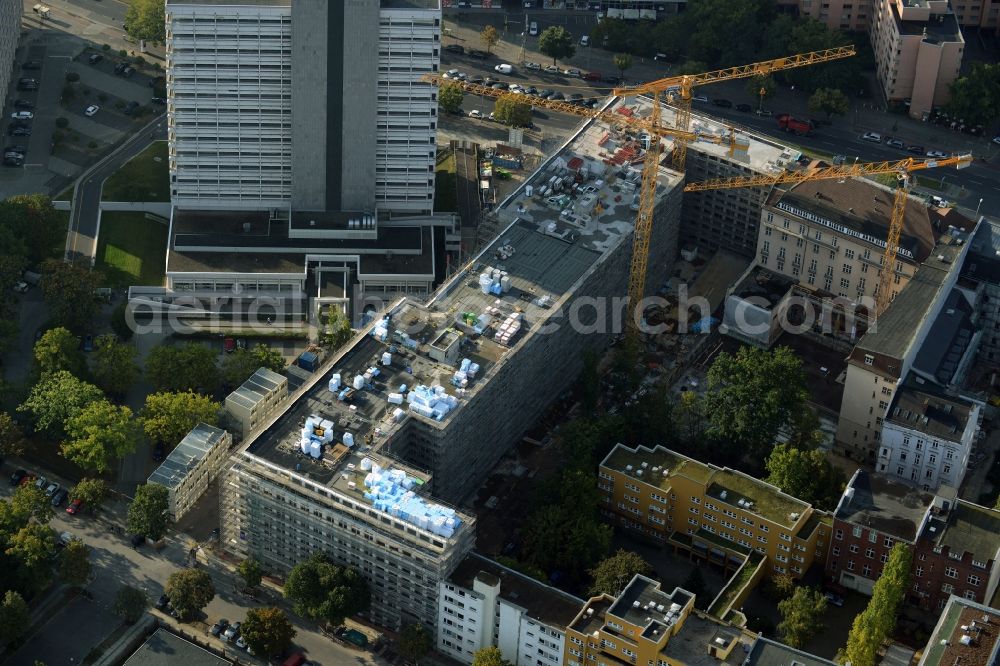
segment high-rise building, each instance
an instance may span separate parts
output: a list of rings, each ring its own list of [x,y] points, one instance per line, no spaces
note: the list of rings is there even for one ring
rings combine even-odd
[[[24,6],[20,3],[10,0],[0,1],[0,90],[7,91],[14,73],[14,66],[15,54],[18,44],[21,27],[21,19]]]
[[[437,88],[418,80],[439,67],[441,19],[439,0],[328,3],[317,0],[171,0],[167,3],[166,74],[172,209],[165,288],[133,288],[132,299],[141,298],[153,309],[182,304],[194,311],[238,311],[259,299],[270,299],[281,315],[299,319],[308,310],[332,304],[360,316],[363,296],[382,298],[402,293],[429,294],[447,273],[447,266],[460,241],[454,214],[434,215]]]

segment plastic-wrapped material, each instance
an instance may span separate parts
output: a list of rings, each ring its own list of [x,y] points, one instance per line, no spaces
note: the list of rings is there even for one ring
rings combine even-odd
[[[370,471],[372,468],[373,462],[370,458],[366,457],[361,460],[360,467],[362,471]]]
[[[467,372],[472,363],[469,358],[462,359],[460,364],[459,371],[464,373]]]
[[[365,385],[365,378],[361,375],[356,375],[353,380],[353,388],[357,390],[363,389]]]
[[[403,403],[403,398],[402,394],[398,393],[390,393],[387,399],[390,404],[394,404],[399,405]]]
[[[311,441],[308,436],[303,436],[300,441],[301,453],[308,454],[309,452]]]
[[[320,442],[314,439],[311,443],[310,448],[310,455],[315,459],[319,459],[322,455],[322,446]]]
[[[384,352],[381,357],[381,361],[382,365],[387,366],[391,365],[392,359],[392,355],[388,352]]]
[[[416,413],[426,417],[430,418],[434,415],[434,410],[429,406],[417,403],[410,403],[410,410]]]
[[[341,376],[339,373],[335,373],[331,378],[329,382],[329,388],[330,392],[336,393],[340,390],[341,380]]]
[[[354,439],[353,434],[349,432],[345,432],[342,438],[343,444],[350,448],[354,446]]]
[[[408,390],[407,384],[403,383],[404,384],[400,384],[398,392],[402,394],[406,394]]]
[[[393,420],[398,423],[402,421],[405,415],[405,411],[401,408],[397,408],[393,411],[392,416]]]

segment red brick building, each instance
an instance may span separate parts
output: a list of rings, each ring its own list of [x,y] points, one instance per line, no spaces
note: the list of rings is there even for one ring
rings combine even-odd
[[[859,470],[850,481],[834,514],[833,536],[827,561],[827,575],[845,587],[870,594],[894,544],[902,542],[914,549],[909,604],[937,613],[952,594],[981,603],[993,604],[1000,572],[997,566],[1000,546],[1000,512],[955,498],[955,491],[943,486],[936,496],[892,480]]]

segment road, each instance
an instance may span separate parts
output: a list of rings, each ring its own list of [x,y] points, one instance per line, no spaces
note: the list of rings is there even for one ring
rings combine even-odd
[[[59,609],[9,662],[16,666],[31,666],[38,658],[49,664],[81,663],[84,656],[117,626],[118,620],[112,613],[115,595],[123,584],[145,590],[152,603],[158,598],[169,575],[184,568],[189,546],[187,538],[176,533],[168,534],[166,547],[158,551],[147,545],[134,550],[123,536],[114,535],[104,518],[97,520],[90,516],[71,516],[59,509],[50,525],[58,532],[68,531],[85,542],[91,548],[92,579],[86,588],[93,599],[77,601]],[[200,566],[211,574],[217,595],[205,610],[209,623],[221,617],[234,621],[243,621],[247,608],[285,603],[270,592],[259,601],[251,601],[234,591],[238,578],[214,558]],[[324,666],[337,666],[350,663],[365,666],[386,663],[366,653],[345,647],[325,637],[312,624],[288,614],[297,632],[294,642],[310,659]],[[8,498],[13,490],[5,481],[14,467],[9,463],[3,466],[0,482],[0,496]],[[84,640],[74,640],[67,634],[79,624],[85,626],[90,633]],[[106,519],[119,519],[124,513],[124,505],[114,505]],[[231,652],[238,655],[242,663],[262,663],[233,648]],[[187,632],[201,633],[200,625],[188,623],[183,626]]]
[[[149,124],[129,138],[111,154],[86,173],[77,190],[71,215],[70,232],[67,243],[67,254],[69,258],[93,257],[96,252],[99,212],[103,182],[125,163],[146,149],[153,141],[166,140],[167,136],[165,114],[159,114]]]

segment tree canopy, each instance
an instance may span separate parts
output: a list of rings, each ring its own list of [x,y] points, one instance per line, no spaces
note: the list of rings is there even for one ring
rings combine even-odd
[[[69,263],[59,260],[49,259],[42,264],[42,273],[41,288],[53,320],[59,325],[76,332],[83,332],[88,328],[98,308],[98,303],[95,291],[100,285],[102,280],[101,274],[82,263]]]
[[[450,83],[440,86],[438,92],[438,102],[440,107],[445,111],[451,113],[457,113],[461,111],[462,104],[464,100],[464,90],[457,84]]]
[[[209,393],[215,389],[219,381],[219,372],[217,364],[217,352],[208,346],[195,343],[188,343],[183,345],[155,347],[148,355],[145,364],[147,378],[156,391],[195,391]]]
[[[64,369],[45,375],[32,388],[23,404],[17,410],[31,415],[37,427],[53,440],[65,436],[65,428],[69,420],[78,414],[90,403],[103,400],[104,396],[98,387],[78,379]]]
[[[779,602],[778,608],[783,620],[778,624],[778,629],[781,633],[783,642],[793,647],[801,647],[823,628],[823,617],[826,610],[827,600],[821,592],[812,588],[800,586],[795,588],[794,593],[789,597]]]
[[[775,433],[787,425],[794,415],[806,408],[807,393],[805,375],[800,361],[788,347],[781,347],[768,351],[743,345],[734,356],[724,352],[718,355],[708,371],[708,390],[702,398],[709,423],[708,433],[720,447],[745,451],[748,455],[763,458],[768,454],[775,440]]]
[[[632,66],[632,55],[625,53],[618,53],[613,56],[612,61],[618,71],[620,76],[624,76],[624,72]]]
[[[24,589],[35,592],[42,590],[51,582],[53,572],[51,562],[56,550],[56,533],[50,526],[34,522],[30,522],[9,537],[5,553],[13,558],[18,565],[16,575]]]
[[[263,573],[263,569],[260,563],[252,557],[248,557],[240,562],[237,568],[237,573],[243,578],[245,585],[249,588],[253,588],[261,584]]]
[[[30,626],[30,613],[27,605],[21,594],[13,590],[7,590],[0,604],[0,644],[8,644],[20,638],[26,633]]]
[[[880,645],[892,634],[900,608],[910,585],[910,575],[913,553],[908,545],[898,542],[890,551],[888,559],[875,583],[869,603],[865,610],[856,617],[849,635],[845,652],[847,658],[856,666],[874,666]]]
[[[139,427],[133,419],[131,410],[126,406],[117,406],[104,399],[90,403],[67,421],[68,439],[63,442],[60,448],[62,455],[85,469],[102,473],[110,469],[113,463],[133,452],[139,440]]]
[[[127,624],[133,624],[140,619],[145,612],[149,605],[149,599],[145,592],[136,588],[124,584],[118,591],[115,599],[114,610],[115,614],[122,618]]]
[[[24,194],[13,196],[0,203],[0,228],[10,232],[10,238],[0,241],[0,254],[20,256],[33,265],[38,265],[53,255],[58,247],[60,257],[67,230],[66,223],[59,212],[55,210],[49,197],[42,194]],[[5,239],[6,234],[0,233],[0,239]]]
[[[165,42],[165,4],[158,0],[130,0],[126,9],[125,22],[127,33],[137,39],[155,42]]]
[[[358,570],[352,567],[342,567],[329,562],[322,554],[317,554],[293,567],[286,580],[284,591],[286,597],[292,601],[296,612],[315,621],[324,621],[332,625],[341,625],[346,617],[369,610],[370,604],[370,592],[367,582]]]
[[[794,448],[787,444],[778,444],[772,450],[765,463],[768,473],[767,482],[776,486],[786,493],[824,510],[829,510],[835,508],[845,484],[844,473],[830,463],[823,451],[817,449],[805,451]]]
[[[477,650],[473,657],[472,666],[514,666],[511,662],[503,658],[502,654],[499,648],[495,646],[489,646]]]
[[[281,654],[289,648],[292,640],[297,633],[285,614],[281,609],[274,607],[250,608],[240,629],[244,639],[255,654],[266,656],[273,656]]]
[[[433,645],[432,637],[425,627],[421,624],[411,624],[404,627],[400,635],[400,639],[397,645],[398,650],[401,656],[406,660],[412,662],[417,662],[429,653]]]
[[[82,587],[89,579],[91,568],[89,548],[79,539],[72,539],[62,550],[59,557],[59,574],[61,579],[69,585],[75,587]]]
[[[1000,118],[1000,63],[975,62],[967,74],[959,78],[950,86],[951,98],[945,108],[950,117],[963,120],[966,124],[980,124],[984,126],[990,125]]]
[[[849,110],[849,99],[840,89],[822,88],[816,90],[810,97],[808,101],[809,110],[813,113],[825,113],[828,119],[834,115],[844,116]]]
[[[9,413],[5,411],[0,411],[0,456],[18,456],[23,453],[25,441],[24,432]]]
[[[165,592],[169,596],[171,605],[178,613],[182,619],[188,619],[207,605],[215,597],[215,589],[210,575],[203,569],[184,569],[170,575],[165,586]]]
[[[40,374],[45,374],[64,370],[77,377],[85,376],[86,364],[80,346],[80,339],[64,327],[55,327],[44,332],[34,345],[33,351],[36,365]]]
[[[95,384],[110,395],[121,397],[133,386],[139,375],[140,369],[135,361],[137,354],[136,348],[132,345],[121,342],[115,335],[106,335],[96,338],[94,351],[92,355],[91,371]]]
[[[141,416],[142,425],[146,435],[151,441],[160,443],[172,450],[193,427],[202,422],[211,425],[218,425],[220,403],[213,401],[210,397],[188,391],[184,392],[161,392],[148,395]]]
[[[530,104],[523,102],[523,96],[511,94],[504,95],[497,99],[495,103],[494,116],[497,121],[514,127],[526,127],[530,125],[532,121],[532,112]]]
[[[85,509],[93,512],[100,506],[109,494],[109,489],[107,483],[101,479],[93,478],[82,478],[74,487],[70,495],[71,499],[79,499],[84,502]]]
[[[571,58],[575,55],[576,49],[573,37],[563,26],[550,26],[541,32],[538,41],[539,50],[543,54],[552,58],[555,65],[558,60],[565,60]]]
[[[322,340],[323,344],[333,350],[337,350],[352,339],[354,333],[352,329],[350,320],[340,308],[332,304],[327,308],[323,331]]]
[[[617,597],[636,574],[649,575],[652,570],[649,564],[637,553],[620,549],[614,554],[602,560],[590,573],[594,580],[590,593],[592,597],[602,594],[608,594]]]
[[[166,532],[168,517],[169,501],[167,488],[159,484],[153,483],[148,483],[137,487],[133,500],[128,507],[127,516],[127,528],[130,533],[144,536],[154,541],[159,540]]]
[[[494,26],[490,25],[486,25],[480,32],[480,37],[487,51],[492,53],[492,49],[500,42],[500,35]]]
[[[222,362],[221,372],[224,383],[231,387],[237,387],[241,385],[261,367],[277,372],[284,370],[286,364],[281,352],[264,344],[258,344],[249,349],[237,349],[225,357]]]

